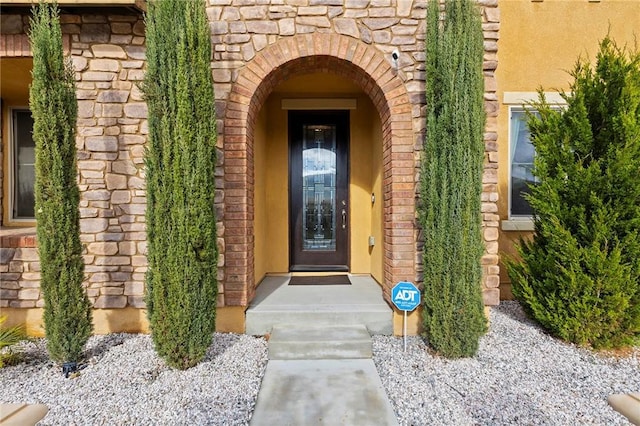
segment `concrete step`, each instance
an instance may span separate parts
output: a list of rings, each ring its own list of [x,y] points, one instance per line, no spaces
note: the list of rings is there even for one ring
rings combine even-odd
[[[381,287],[369,276],[353,276],[349,276],[353,285],[288,285],[289,276],[267,276],[256,289],[256,295],[246,313],[245,333],[251,335],[264,335],[270,333],[273,327],[280,324],[292,324],[302,327],[364,325],[371,334],[389,335],[393,333],[393,311],[384,300]]]
[[[366,327],[362,325],[346,326],[328,326],[302,327],[295,325],[279,325],[273,327],[269,341],[269,360],[276,360],[349,359],[367,359],[372,357],[372,344],[370,335]]]
[[[246,315],[246,335],[264,335],[270,333],[275,325],[282,324],[295,324],[301,327],[327,326],[352,326],[363,325],[373,334],[391,335],[393,333],[391,309],[385,306],[379,308],[374,306],[370,307],[356,307],[352,309],[348,306],[330,306],[309,308],[305,306],[297,307],[293,306],[287,307],[282,306],[273,309],[247,310]]]

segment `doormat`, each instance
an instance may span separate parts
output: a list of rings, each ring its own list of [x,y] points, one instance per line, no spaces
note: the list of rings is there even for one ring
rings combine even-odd
[[[292,276],[289,282],[289,285],[351,285],[348,275],[329,275],[327,276]]]

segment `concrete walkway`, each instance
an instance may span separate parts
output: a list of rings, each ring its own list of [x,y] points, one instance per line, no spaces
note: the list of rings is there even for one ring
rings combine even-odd
[[[252,312],[252,324],[246,328],[269,335],[269,359],[250,426],[297,425],[398,425],[397,420],[371,357],[371,328],[391,331],[391,310],[382,299],[380,287],[369,277],[351,277],[352,286],[287,286],[288,277],[268,277],[258,288],[256,299],[247,313]]]
[[[294,425],[398,425],[396,417],[371,359],[344,359],[340,360],[269,360],[250,426]]]

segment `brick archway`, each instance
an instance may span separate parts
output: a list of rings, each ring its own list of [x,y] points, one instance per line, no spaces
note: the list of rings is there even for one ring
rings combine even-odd
[[[253,138],[255,121],[262,106],[273,89],[281,82],[295,75],[314,72],[322,72],[342,76],[356,83],[368,94],[380,115],[383,139],[384,245],[384,291],[387,297],[393,282],[415,279],[416,236],[415,225],[415,180],[414,137],[409,96],[403,83],[380,51],[355,39],[341,35],[316,33],[284,38],[266,48],[242,69],[230,92],[224,119],[224,180],[225,202],[224,214],[225,266],[224,300],[226,306],[246,306],[254,296],[255,284],[253,276],[254,260],[254,241],[253,232],[254,210],[253,199],[254,177]]]

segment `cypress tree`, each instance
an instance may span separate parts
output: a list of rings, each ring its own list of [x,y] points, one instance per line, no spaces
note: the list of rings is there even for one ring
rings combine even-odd
[[[157,352],[174,368],[185,369],[197,364],[204,356],[211,343],[215,325],[217,289],[217,243],[214,198],[215,193],[216,131],[215,99],[210,65],[211,57],[211,42],[204,1],[158,0],[149,2],[146,18],[147,50],[147,72],[143,87],[149,114],[149,142],[146,153],[148,256],[147,291],[146,299],[153,340]]]
[[[427,118],[420,187],[421,204],[419,214],[424,236],[424,327],[433,348],[446,357],[466,357],[476,353],[480,336],[487,330],[481,293],[482,270],[480,261],[485,249],[481,231],[481,202],[484,149],[483,137],[485,118],[483,96],[484,92],[483,67],[483,37],[479,11],[471,0],[446,0],[442,21],[440,18],[440,1],[430,0],[427,13],[426,56],[426,90]]]
[[[519,252],[522,262],[512,260],[507,264],[514,294],[532,316],[551,333],[563,339],[582,345],[607,348],[632,344],[640,331],[640,52],[628,53],[607,36],[601,43],[595,66],[580,59],[571,73],[574,79],[569,94],[563,94],[568,107],[562,111],[555,110],[542,98],[535,105],[540,116],[530,114],[528,122],[536,152],[534,171],[539,183],[533,187],[529,200],[534,210],[534,237],[528,241],[520,241]]]
[[[44,296],[44,321],[48,351],[53,360],[65,362],[76,362],[80,360],[85,345],[92,332],[91,305],[82,284],[84,268],[79,231],[79,190],[77,184],[76,143],[75,139],[77,112],[77,104],[74,81],[74,72],[69,61],[65,61],[57,6],[46,5],[42,3],[32,9],[30,38],[33,54],[33,79],[30,90],[30,106],[34,121],[33,136],[36,146],[36,158],[35,205],[37,225],[38,249],[41,268],[41,286]]]

